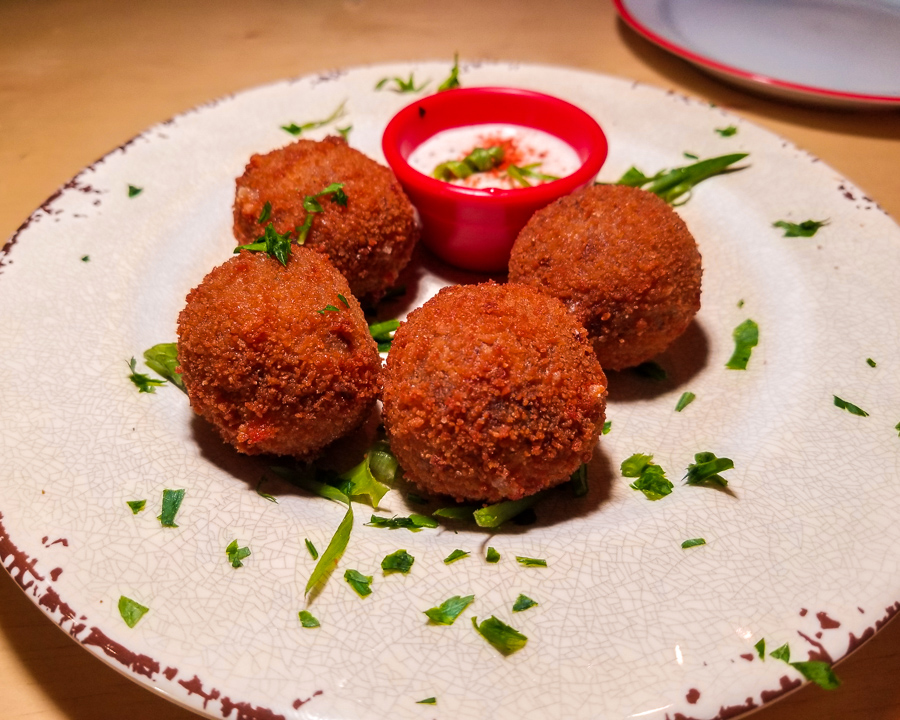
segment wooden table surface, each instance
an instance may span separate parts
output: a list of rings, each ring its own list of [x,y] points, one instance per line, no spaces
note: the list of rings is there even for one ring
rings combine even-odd
[[[896,111],[836,111],[789,105],[730,88],[647,42],[625,26],[605,0],[459,0],[450,4],[405,0],[208,1],[168,0],[141,3],[106,0],[0,0],[0,238],[8,238],[31,212],[80,169],[150,125],[213,98],[270,81],[336,67],[391,61],[451,58],[456,50],[464,60],[512,60],[562,65],[630,78],[716,103],[778,133],[827,162],[860,187],[895,217],[900,217],[900,114]],[[0,574],[0,718],[38,720],[188,718],[194,715],[135,685],[85,651],[47,619],[4,572]],[[844,685],[833,693],[807,686],[756,713],[758,720],[900,720],[900,623],[894,622],[837,667]]]

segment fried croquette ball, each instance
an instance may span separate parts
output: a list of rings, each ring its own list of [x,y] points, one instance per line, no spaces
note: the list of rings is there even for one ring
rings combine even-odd
[[[589,460],[605,419],[606,378],[593,353],[587,334],[557,300],[523,285],[486,284],[445,288],[414,312],[396,332],[383,376],[383,418],[392,449],[407,477],[425,491],[453,496],[457,500],[496,501],[521,498],[564,481],[584,462]]]
[[[510,258],[510,281],[528,284],[560,299],[589,332],[598,360],[607,371],[633,367],[663,352],[688,326],[700,307],[701,259],[695,240],[675,211],[656,195],[640,189],[616,185],[596,185],[564,197],[535,213],[515,241]]]
[[[178,361],[192,409],[215,426],[224,440],[245,454],[271,453],[309,459],[330,442],[350,432],[370,415],[376,402],[380,358],[361,309],[343,277],[322,254],[294,246],[286,266],[266,254],[244,251],[211,271],[189,294],[178,320]]]
[[[259,221],[267,202],[272,206],[269,219],[279,233],[293,233],[308,217],[303,205],[304,197],[318,194],[333,183],[342,183],[347,199],[346,207],[325,196],[319,199],[323,212],[315,213],[304,245],[326,254],[347,280],[354,295],[377,300],[396,283],[399,274],[409,261],[420,232],[413,207],[390,170],[347,145],[343,138],[328,137],[321,141],[302,140],[264,155],[253,154],[242,176],[238,178],[234,209],[234,232],[239,244],[252,244],[263,231]]]

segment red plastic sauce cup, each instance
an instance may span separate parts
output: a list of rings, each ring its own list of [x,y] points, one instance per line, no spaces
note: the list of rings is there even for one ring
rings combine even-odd
[[[387,125],[381,142],[385,158],[420,215],[423,226],[422,240],[429,249],[446,262],[463,269],[485,272],[506,271],[514,239],[536,210],[593,182],[607,156],[608,147],[605,135],[596,121],[584,111],[568,102],[537,92],[512,88],[486,87],[457,89],[438,93],[419,100],[401,110]],[[413,169],[407,161],[412,152],[427,139],[446,129],[489,123],[503,123],[534,128],[558,137],[574,149],[582,164],[573,174],[548,183],[515,189],[469,188],[442,181]]]

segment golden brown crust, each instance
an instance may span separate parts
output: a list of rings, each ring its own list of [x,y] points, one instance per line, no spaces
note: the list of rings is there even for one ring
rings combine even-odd
[[[345,280],[322,254],[294,246],[286,268],[265,254],[244,251],[211,271],[187,297],[187,303],[178,318],[178,358],[192,408],[215,426],[226,441],[245,454],[272,453],[309,459],[328,443],[353,429],[371,413],[375,405],[380,358],[359,304],[352,295]],[[338,311],[317,312],[328,305],[338,307]],[[351,307],[346,307],[337,294],[343,295]]]
[[[267,201],[272,207],[270,219],[278,233],[292,232],[305,221],[307,213],[303,208],[304,196],[317,194],[332,183],[343,183],[348,199],[346,208],[322,197],[323,212],[315,214],[305,245],[325,254],[347,279],[354,296],[378,298],[396,282],[399,273],[408,262],[419,235],[413,208],[391,171],[348,145],[340,137],[328,137],[320,142],[302,140],[266,154],[252,156],[242,176],[238,178],[234,209],[234,234],[240,244],[252,243],[262,233],[258,220]]]
[[[589,331],[599,361],[607,370],[627,368],[648,360],[665,350],[688,326],[700,306],[701,260],[696,243],[681,218],[658,196],[636,188],[614,185],[597,185],[564,197],[536,213],[517,238],[510,257],[510,280],[531,285],[560,299]]]
[[[566,480],[590,456],[603,424],[607,382],[584,331],[557,300],[524,286],[487,284],[446,288],[414,312],[396,333],[384,373],[383,415],[392,448],[407,476],[426,491],[450,495],[457,499],[496,501],[523,497]]]

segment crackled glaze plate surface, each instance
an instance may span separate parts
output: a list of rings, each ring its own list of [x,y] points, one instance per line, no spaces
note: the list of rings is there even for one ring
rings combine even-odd
[[[345,99],[351,144],[381,161],[380,136],[390,116],[414,97],[372,89],[381,77],[414,74],[434,87],[448,74],[447,62],[361,68],[284,82],[238,94],[157,125],[78,175],[38,210],[0,252],[0,561],[61,630],[115,668],[162,695],[211,717],[324,719],[405,718],[715,718],[750,710],[801,684],[798,670],[753,649],[762,638],[770,649],[789,643],[793,659],[840,660],[900,608],[900,498],[890,487],[900,472],[900,289],[900,230],[873,202],[838,173],[785,141],[718,108],[619,79],[552,67],[497,64],[463,66],[462,85],[510,85],[548,92],[575,103],[596,117],[609,137],[610,156],[599,178],[614,181],[632,164],[648,173],[689,162],[682,156],[749,152],[745,169],[703,182],[679,211],[696,237],[704,259],[702,310],[686,335],[659,360],[669,377],[659,384],[625,373],[610,374],[609,434],[602,437],[590,467],[590,493],[578,500],[563,486],[536,507],[537,523],[489,532],[462,525],[411,533],[366,527],[371,508],[356,504],[354,533],[336,572],[309,606],[302,592],[313,566],[304,538],[323,549],[344,515],[342,506],[270,480],[264,487],[277,504],[254,492],[267,463],[232,453],[190,410],[184,394],[169,386],[141,395],[128,379],[127,361],[155,343],[172,340],[185,295],[212,267],[230,257],[233,184],[251,155],[292,141],[279,126],[325,118]],[[677,485],[673,493],[657,503],[632,490],[617,468],[635,452],[651,453]],[[448,283],[473,281],[420,255],[407,277],[408,296],[392,307],[400,316]],[[701,450],[734,459],[727,492],[682,484],[686,467]],[[527,647],[505,659],[472,630],[471,619],[494,615],[528,636]],[[726,370],[734,327],[750,317],[760,325],[760,339],[746,371]],[[451,627],[430,626],[422,612],[451,596],[473,593],[477,599]],[[164,488],[186,489],[176,528],[162,528],[157,520]],[[401,547],[417,558],[410,575],[382,576],[380,560]],[[829,220],[813,238],[785,238],[773,221]],[[122,594],[151,608],[133,630],[123,623],[116,606]],[[341,578],[347,567],[375,576],[372,595],[361,600]],[[381,515],[421,510],[396,489],[383,499]],[[232,569],[223,551],[234,538],[252,551],[243,568]],[[306,606],[322,622],[319,629],[302,629],[296,614]],[[865,418],[834,407],[835,394],[869,412]],[[520,592],[540,603],[515,615],[510,608]],[[514,555],[546,558],[547,568],[522,568]],[[442,560],[458,547],[472,555],[449,566]],[[685,390],[697,399],[680,413],[673,408]],[[489,544],[503,555],[497,566],[482,559]],[[133,516],[125,501],[147,499],[147,509]],[[684,550],[680,543],[698,536],[708,544]],[[731,124],[738,132],[728,138],[715,131]],[[144,191],[129,198],[129,183]]]
[[[650,41],[727,82],[782,99],[848,108],[900,107],[900,24],[900,3],[894,0],[745,0],[741,2],[721,2],[717,0],[613,0],[623,20]]]

